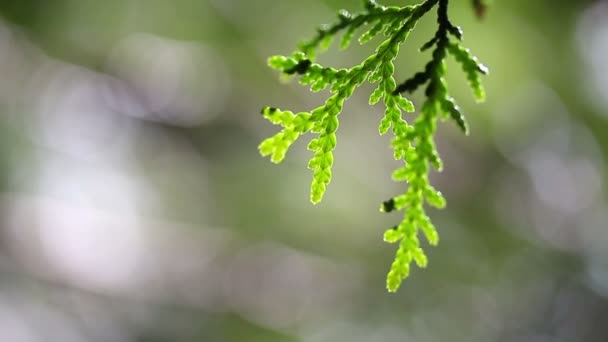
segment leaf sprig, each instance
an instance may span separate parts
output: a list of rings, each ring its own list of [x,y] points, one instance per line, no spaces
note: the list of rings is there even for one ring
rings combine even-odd
[[[269,66],[286,75],[300,75],[300,84],[309,85],[313,93],[330,87],[330,95],[323,105],[307,112],[295,113],[271,107],[263,108],[262,115],[274,124],[281,126],[283,130],[259,144],[260,153],[275,163],[282,162],[289,148],[301,135],[309,132],[317,135],[307,146],[314,153],[307,166],[313,171],[310,200],[314,203],[321,201],[332,176],[333,154],[337,141],[336,132],[339,126],[339,116],[345,102],[363,82],[378,83],[369,98],[370,105],[383,101],[386,109],[379,125],[379,133],[384,134],[391,130],[394,136],[392,143],[395,160],[404,160],[404,165],[393,172],[392,178],[396,181],[408,182],[407,191],[382,203],[381,210],[387,212],[404,210],[404,220],[384,233],[384,241],[399,243],[395,259],[387,276],[387,289],[392,292],[398,289],[403,279],[409,275],[410,265],[413,261],[420,267],[426,267],[427,258],[419,243],[417,230],[421,230],[431,245],[438,244],[438,233],[424,209],[424,202],[441,209],[446,202],[442,194],[430,185],[428,175],[430,166],[441,171],[442,164],[435,146],[434,137],[438,119],[452,118],[466,134],[468,129],[463,115],[448,91],[445,79],[446,70],[445,59],[449,53],[461,64],[477,101],[483,101],[485,94],[479,77],[488,70],[460,44],[462,30],[451,23],[448,17],[448,0],[428,0],[413,6],[383,6],[372,0],[365,0],[363,13],[353,15],[344,10],[339,12],[337,23],[320,27],[315,37],[300,44],[299,49],[290,56],[274,56],[269,58]],[[424,51],[433,48],[432,57],[423,70],[398,85],[394,78],[394,61],[398,54],[400,46],[407,38],[419,20],[437,5],[437,32],[420,50]],[[314,62],[316,54],[327,49],[337,34],[344,31],[340,45],[344,50],[352,40],[357,30],[365,26],[369,27],[358,39],[362,45],[381,33],[387,37],[366,60],[352,67],[339,69],[323,66]],[[411,125],[403,119],[402,112],[414,112],[414,105],[401,93],[410,93],[425,85],[426,98],[419,115]]]

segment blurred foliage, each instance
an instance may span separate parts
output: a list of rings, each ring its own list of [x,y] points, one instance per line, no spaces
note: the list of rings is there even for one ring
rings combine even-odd
[[[375,130],[384,110],[369,112],[368,97],[354,94],[344,108],[351,119],[340,122],[341,143],[334,150],[332,190],[316,208],[306,204],[308,172],[299,165],[307,153],[304,142],[296,141],[279,167],[260,159],[254,146],[274,130],[259,119],[259,108],[269,103],[298,111],[321,106],[329,93],[325,90],[314,96],[300,86],[277,84],[274,72],[266,67],[266,57],[310,35],[311,24],[330,22],[339,8],[357,9],[358,2],[350,0],[273,1],[159,0],[46,0],[0,1],[0,142],[0,213],[0,341],[370,341],[605,341],[604,322],[608,321],[608,209],[606,177],[608,103],[605,54],[608,38],[608,8],[605,1],[494,1],[481,21],[471,9],[470,0],[450,3],[450,19],[462,26],[467,46],[493,70],[484,82],[489,98],[476,106],[466,80],[456,72],[445,75],[452,95],[466,110],[471,135],[464,137],[455,125],[438,126],[436,146],[443,158],[445,172],[430,174],[430,180],[451,203],[447,210],[428,210],[442,236],[442,248],[426,249],[433,267],[410,278],[398,294],[386,294],[380,282],[393,255],[380,242],[383,232],[369,227],[391,226],[391,218],[377,212],[377,203],[393,195],[396,189],[388,174],[400,165],[379,152],[390,142]],[[416,53],[436,28],[435,19],[422,18],[395,60],[395,78],[401,80],[424,68],[428,55]],[[314,62],[340,69],[361,63],[381,42],[376,38],[343,54],[332,47]],[[424,94],[413,94],[411,101],[422,104]],[[396,0],[387,5],[410,5],[417,2]],[[447,61],[447,70],[460,69],[456,61]],[[361,94],[375,91],[363,83]]]

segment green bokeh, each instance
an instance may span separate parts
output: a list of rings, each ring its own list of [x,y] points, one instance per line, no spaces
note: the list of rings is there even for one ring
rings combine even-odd
[[[390,172],[396,167],[387,137],[377,136],[383,108],[367,105],[371,87],[362,86],[343,108],[331,180],[322,204],[310,205],[307,136],[296,142],[281,165],[275,166],[258,155],[257,144],[277,130],[258,114],[264,105],[303,111],[320,106],[327,93],[313,94],[295,82],[286,83],[266,65],[267,56],[291,53],[298,41],[310,37],[318,24],[332,22],[337,9],[358,10],[359,1],[127,0],[0,1],[0,213],[0,322],[11,322],[12,341],[115,341],[604,341],[608,310],[608,210],[606,176],[608,136],[607,67],[598,62],[608,43],[608,8],[603,1],[494,1],[483,21],[476,18],[468,1],[451,1],[451,17],[465,30],[464,43],[492,70],[484,79],[488,101],[477,105],[457,63],[448,64],[449,87],[468,119],[470,134],[465,137],[451,121],[439,126],[438,149],[444,160],[444,172],[432,174],[431,181],[448,199],[445,210],[428,209],[441,237],[438,247],[423,245],[430,263],[425,270],[414,269],[397,294],[386,294],[384,281],[395,247],[382,242],[382,233],[400,218],[377,211],[381,202],[405,189],[390,180]],[[103,223],[99,245],[106,239],[122,246],[121,226],[138,225],[139,259],[125,286],[97,281],[113,271],[98,269],[116,249],[99,253],[94,242],[79,264],[85,274],[55,267],[45,239],[56,230],[58,251],[87,251],[74,236],[88,233],[90,221],[77,221],[90,210]],[[421,68],[430,56],[416,51],[434,31],[434,19],[424,17],[402,48],[395,64],[398,82]],[[339,68],[360,63],[380,40],[342,52],[333,47],[319,60]],[[414,94],[411,100],[420,107],[422,94]]]

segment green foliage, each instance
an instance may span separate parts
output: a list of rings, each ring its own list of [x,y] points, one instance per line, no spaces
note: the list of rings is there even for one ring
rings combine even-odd
[[[344,10],[339,12],[337,23],[319,28],[314,38],[299,45],[299,49],[290,56],[274,56],[269,59],[269,66],[286,75],[300,75],[300,84],[309,85],[313,93],[330,87],[330,95],[323,105],[308,112],[293,113],[270,107],[262,109],[262,115],[271,122],[282,127],[280,132],[262,142],[259,147],[261,154],[270,157],[273,163],[281,162],[290,146],[301,135],[309,132],[317,135],[307,146],[314,153],[307,166],[313,171],[310,200],[314,203],[321,201],[332,176],[333,152],[336,145],[336,132],[339,126],[339,116],[345,102],[363,82],[377,83],[377,87],[369,97],[370,106],[383,100],[386,109],[379,125],[379,133],[384,134],[391,130],[393,134],[392,146],[395,160],[403,160],[404,165],[393,172],[392,180],[408,183],[407,191],[382,203],[381,210],[387,212],[398,210],[404,211],[404,217],[400,224],[384,232],[384,240],[390,243],[399,243],[395,259],[387,276],[387,289],[394,293],[409,273],[411,263],[415,262],[420,267],[426,267],[427,259],[417,236],[420,229],[431,245],[438,244],[438,233],[424,209],[424,202],[441,209],[447,204],[442,194],[430,185],[428,175],[430,167],[441,170],[442,164],[435,146],[434,137],[438,119],[450,118],[467,134],[468,128],[461,110],[449,93],[445,79],[447,54],[452,55],[461,66],[478,101],[483,101],[485,95],[479,76],[487,73],[487,69],[461,45],[462,31],[448,19],[448,0],[428,0],[414,6],[392,7],[382,6],[371,0],[366,0],[364,12],[353,15]],[[421,18],[437,5],[437,30],[432,39],[422,46],[421,51],[433,49],[432,57],[423,70],[398,85],[394,78],[394,62],[400,47]],[[323,66],[314,62],[317,52],[327,49],[337,34],[343,31],[340,47],[347,48],[358,30],[364,26],[368,29],[358,37],[362,45],[381,33],[387,37],[366,60],[350,68],[338,69]],[[401,94],[412,92],[425,85],[426,99],[417,118],[410,124],[403,119],[402,112],[414,112],[414,105]]]

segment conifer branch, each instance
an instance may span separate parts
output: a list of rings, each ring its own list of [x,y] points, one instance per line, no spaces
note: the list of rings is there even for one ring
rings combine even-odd
[[[404,161],[404,166],[394,171],[392,177],[396,181],[408,182],[407,191],[382,203],[381,212],[404,211],[404,218],[400,224],[387,230],[384,235],[384,241],[400,243],[387,277],[387,289],[392,292],[398,289],[403,279],[408,276],[411,262],[415,262],[419,267],[426,267],[427,259],[417,239],[420,229],[432,246],[438,243],[437,231],[425,211],[424,203],[440,208],[444,208],[446,202],[441,193],[431,186],[428,179],[429,165],[440,171],[442,166],[434,141],[437,119],[450,118],[467,134],[468,127],[459,107],[448,93],[445,59],[449,53],[461,64],[477,101],[482,101],[485,96],[479,77],[488,69],[459,44],[463,34],[461,29],[450,22],[448,15],[448,0],[428,0],[413,6],[382,6],[371,0],[365,0],[363,13],[353,15],[343,10],[339,12],[337,23],[319,28],[315,37],[298,45],[299,49],[290,56],[272,56],[268,65],[284,74],[300,76],[300,83],[306,85],[314,92],[330,87],[330,96],[323,105],[310,111],[295,113],[271,107],[262,109],[262,115],[271,122],[282,127],[280,132],[262,142],[259,147],[261,154],[269,157],[273,163],[282,162],[290,146],[302,135],[309,132],[318,135],[308,143],[308,149],[314,153],[307,166],[313,171],[310,200],[314,203],[320,202],[332,177],[333,153],[337,140],[336,132],[339,126],[339,116],[346,100],[350,98],[357,87],[366,81],[379,84],[369,97],[370,106],[383,100],[385,111],[379,126],[379,134],[386,134],[392,127],[394,159]],[[420,48],[421,52],[433,48],[432,57],[423,70],[398,85],[394,78],[394,61],[401,47],[420,19],[437,5],[437,30],[434,36]],[[386,38],[367,59],[354,67],[338,69],[323,66],[314,62],[317,53],[324,51],[339,32],[344,32],[340,46],[346,48],[357,30],[365,25],[371,27],[358,38],[363,45],[382,32]],[[410,126],[403,118],[402,112],[414,112],[414,105],[401,93],[410,93],[425,85],[426,98],[419,115]]]

